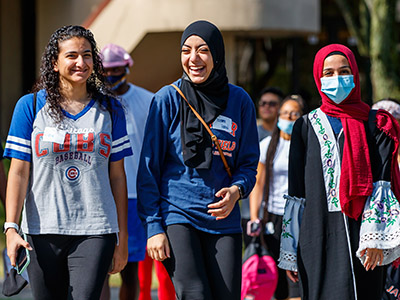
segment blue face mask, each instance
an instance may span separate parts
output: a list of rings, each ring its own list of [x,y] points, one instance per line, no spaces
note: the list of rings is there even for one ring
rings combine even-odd
[[[354,87],[355,87],[353,75],[339,75],[341,76],[325,77],[321,77],[321,91],[326,94],[329,98],[337,104],[339,104],[346,99]]]
[[[107,80],[111,86],[111,90],[115,90],[119,88],[125,81],[126,83],[126,75],[124,72],[124,74],[116,76],[106,76]]]
[[[280,130],[290,135],[292,134],[293,128],[295,121],[286,120],[279,117],[277,125]]]

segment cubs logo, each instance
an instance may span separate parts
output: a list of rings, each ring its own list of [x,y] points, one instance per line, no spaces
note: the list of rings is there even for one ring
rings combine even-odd
[[[68,180],[73,181],[77,180],[78,179],[80,175],[80,171],[77,167],[73,166],[71,166],[66,170],[65,174]]]

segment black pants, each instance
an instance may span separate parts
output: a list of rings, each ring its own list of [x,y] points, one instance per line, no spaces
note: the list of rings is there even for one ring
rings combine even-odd
[[[176,224],[168,226],[166,231],[171,248],[171,258],[167,259],[163,262],[171,278],[175,288],[177,299],[182,300],[240,300],[241,284],[241,265],[242,237],[240,233],[234,234],[219,235],[206,233],[195,229],[192,226],[184,224]]]
[[[83,300],[98,300],[100,295],[105,278],[111,264],[115,247],[116,239],[116,234],[106,234],[108,235],[86,236],[46,235],[28,235],[28,241],[33,248],[31,252],[31,261],[28,267],[28,273],[34,299],[41,300],[68,300],[72,299]]]

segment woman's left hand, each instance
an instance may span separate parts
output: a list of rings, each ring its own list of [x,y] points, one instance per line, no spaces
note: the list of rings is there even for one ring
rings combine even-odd
[[[378,264],[379,262],[379,265],[382,265],[383,257],[383,250],[381,249],[372,248],[368,248],[360,252],[361,257],[365,255],[366,255],[365,261],[364,262],[364,266],[367,271],[370,269],[373,270]]]
[[[123,270],[126,265],[128,261],[128,243],[127,238],[124,238],[120,236],[119,239],[119,245],[116,245],[113,257],[112,270],[108,273],[111,274],[115,274]]]
[[[219,201],[208,205],[208,212],[211,216],[216,217],[216,221],[217,220],[223,219],[229,216],[234,207],[237,200],[239,200],[240,196],[239,190],[238,186],[234,185],[233,186],[224,188],[218,191],[214,196],[223,198]]]

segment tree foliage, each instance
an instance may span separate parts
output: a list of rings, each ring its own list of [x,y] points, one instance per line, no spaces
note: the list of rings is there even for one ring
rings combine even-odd
[[[398,37],[396,27],[396,0],[360,0],[356,1],[342,0],[335,0],[341,11],[349,31],[352,36],[357,38],[357,47],[360,55],[370,60],[370,77],[372,85],[374,102],[380,99],[390,97],[400,99],[400,78],[398,62],[399,58],[397,49]]]

